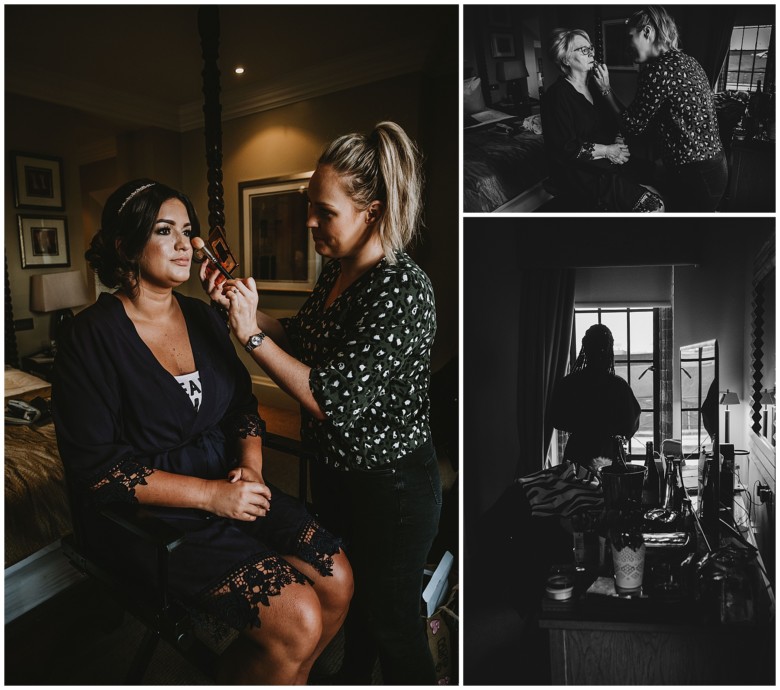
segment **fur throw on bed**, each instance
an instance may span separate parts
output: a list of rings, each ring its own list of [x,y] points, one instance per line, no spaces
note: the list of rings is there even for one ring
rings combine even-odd
[[[538,114],[527,117],[523,121],[523,128],[526,130],[535,134],[542,135],[542,127],[541,116]]]

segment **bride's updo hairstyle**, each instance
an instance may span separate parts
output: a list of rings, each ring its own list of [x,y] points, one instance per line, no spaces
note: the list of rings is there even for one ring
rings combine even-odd
[[[318,165],[329,165],[341,176],[345,192],[358,209],[364,210],[374,201],[383,202],[384,209],[377,225],[381,242],[387,261],[392,264],[396,262],[396,253],[406,248],[416,236],[421,222],[423,178],[419,151],[414,143],[400,126],[392,122],[380,122],[369,135],[353,133],[340,136],[328,145],[318,161]]]
[[[120,288],[132,298],[136,294],[139,275],[139,260],[151,235],[161,206],[170,199],[176,199],[182,202],[188,214],[191,225],[192,237],[199,236],[200,227],[196,212],[189,198],[177,190],[150,179],[143,178],[130,181],[121,186],[109,196],[102,213],[101,228],[92,239],[90,247],[85,254],[85,258],[102,283],[108,288]]]

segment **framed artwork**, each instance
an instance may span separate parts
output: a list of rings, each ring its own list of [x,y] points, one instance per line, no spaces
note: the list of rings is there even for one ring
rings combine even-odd
[[[47,209],[53,211],[64,211],[64,202],[61,159],[57,158],[15,152],[11,154],[12,158],[12,173],[16,208],[23,209]]]
[[[29,215],[17,215],[22,268],[53,267],[66,267],[70,266],[67,226],[66,219]]]
[[[306,192],[313,171],[293,175],[239,183],[241,255],[247,270],[255,279],[259,290],[294,292],[307,292],[313,289],[321,268],[321,257],[315,252],[313,239],[306,225],[308,210],[308,198]]]
[[[602,20],[603,52],[604,63],[609,70],[628,71],[639,71],[639,66],[634,61],[628,42],[626,24],[626,18],[618,19]]]
[[[509,33],[495,33],[491,35],[491,53],[493,58],[511,57],[515,57],[515,49],[514,36]]]

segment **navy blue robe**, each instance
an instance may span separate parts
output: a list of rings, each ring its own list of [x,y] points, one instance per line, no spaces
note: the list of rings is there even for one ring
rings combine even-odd
[[[236,442],[239,437],[263,432],[248,372],[235,352],[226,325],[216,311],[203,302],[174,293],[182,310],[202,388],[202,401],[197,411],[176,379],[160,364],[138,334],[120,299],[103,293],[95,303],[75,317],[55,360],[52,407],[60,452],[74,496],[74,517],[82,526],[87,543],[144,588],[155,581],[156,559],[151,549],[117,529],[97,513],[96,507],[109,502],[135,501],[135,487],[156,469],[207,479],[225,479],[229,470],[236,465]],[[170,591],[186,604],[198,606],[238,629],[259,622],[254,606],[290,583],[305,583],[308,579],[278,554],[295,554],[313,565],[321,574],[328,574],[339,542],[318,527],[301,502],[272,487],[272,506],[267,516],[252,523],[223,518],[200,510],[147,506],[149,511],[186,533],[184,543],[170,554]]]

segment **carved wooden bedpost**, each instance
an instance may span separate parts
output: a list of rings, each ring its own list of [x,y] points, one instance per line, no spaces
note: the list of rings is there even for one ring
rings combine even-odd
[[[208,194],[208,223],[210,232],[216,227],[225,228],[223,177],[222,170],[222,142],[220,92],[220,73],[218,67],[218,58],[220,27],[218,6],[201,6],[198,11],[198,24],[204,65],[203,69],[204,119],[207,168]]]
[[[604,63],[604,44],[603,35],[602,16],[600,8],[597,8],[595,14],[595,33],[593,43],[594,50],[595,52],[594,57],[597,62]]]

